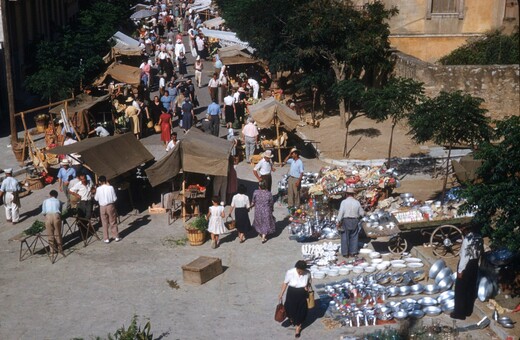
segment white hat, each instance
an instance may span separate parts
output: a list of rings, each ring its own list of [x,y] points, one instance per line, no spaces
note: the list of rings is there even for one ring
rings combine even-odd
[[[57,122],[60,124],[64,123],[63,122],[63,119],[61,119]]]
[[[62,165],[70,165],[70,161],[68,159],[64,159],[59,163]]]
[[[348,187],[346,191],[346,193],[353,194],[355,194],[355,192],[354,188]]]
[[[12,174],[12,168],[8,168],[3,170],[4,172],[4,173],[8,174]]]
[[[263,153],[263,157],[272,158],[273,156],[271,150],[267,150]]]

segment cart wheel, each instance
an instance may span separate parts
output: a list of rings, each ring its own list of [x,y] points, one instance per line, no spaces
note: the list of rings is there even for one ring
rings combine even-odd
[[[406,239],[405,239],[400,235],[396,235],[392,237],[391,237],[389,241],[388,242],[388,248],[391,253],[397,254],[401,254],[406,251],[408,245]]]
[[[431,236],[430,245],[434,254],[441,257],[454,257],[458,256],[461,248],[463,237],[462,233],[460,229],[452,225],[443,225],[435,229]]]

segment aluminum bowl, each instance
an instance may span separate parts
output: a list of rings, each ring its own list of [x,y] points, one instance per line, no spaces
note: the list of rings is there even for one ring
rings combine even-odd
[[[410,312],[409,311],[408,315],[410,318],[417,319],[421,319],[426,314],[421,310],[414,310]]]
[[[423,281],[421,280],[425,279],[425,271],[423,270],[416,270],[418,271],[414,271],[412,277],[413,281],[416,282]]]
[[[437,284],[446,277],[451,277],[451,276],[453,273],[451,269],[447,267],[445,268],[443,268],[435,277],[435,283]]]
[[[423,285],[419,283],[415,284],[410,287],[411,289],[411,293],[417,295],[417,294],[421,294],[424,290],[424,285]]]
[[[429,295],[438,293],[439,289],[439,287],[437,285],[433,284],[428,284],[423,288],[425,288],[423,292],[424,293]]]
[[[446,291],[451,288],[451,287],[453,284],[453,280],[451,276],[447,276],[438,282],[437,286],[438,286],[440,291],[442,292]]]
[[[502,323],[509,323],[514,324],[514,323],[510,317],[508,316],[503,316],[498,318],[497,322]]]
[[[404,319],[408,316],[408,312],[404,310],[400,310],[398,311],[393,313],[393,317],[396,319],[400,320]]]
[[[441,270],[446,267],[446,264],[444,260],[440,259],[439,259],[430,267],[429,276],[429,278],[434,279]]]
[[[391,296],[397,296],[399,293],[399,288],[395,286],[389,286],[387,289],[388,294]]]
[[[399,287],[399,295],[404,296],[409,295],[411,291],[411,287],[409,286],[403,286]]]
[[[436,316],[440,314],[442,310],[439,307],[435,306],[429,306],[422,309],[422,310],[426,315],[431,316]]]
[[[501,326],[505,328],[510,328],[508,329],[514,328],[514,324],[508,323],[500,323]]]
[[[483,302],[487,300],[493,293],[493,285],[491,281],[491,280],[484,276],[480,279],[480,281],[478,287],[477,293],[479,300]]]
[[[389,301],[384,305],[389,308],[390,308],[395,311],[399,310],[401,303],[397,301]]]
[[[447,300],[454,299],[455,294],[453,290],[449,290],[442,293],[437,297],[437,301],[441,304],[445,301]]]
[[[434,306],[438,304],[438,302],[435,298],[429,297],[424,297],[420,299],[417,302],[423,306],[423,307]]]
[[[442,311],[446,314],[449,314],[454,311],[455,303],[454,299],[447,299],[442,302],[441,307]]]

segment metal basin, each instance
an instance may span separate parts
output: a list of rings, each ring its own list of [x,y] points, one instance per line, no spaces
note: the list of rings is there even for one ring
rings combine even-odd
[[[411,289],[411,293],[414,294],[421,294],[424,290],[424,285],[418,283],[416,284],[415,284],[410,287]]]
[[[429,273],[429,277],[432,279],[434,279],[441,270],[446,267],[446,264],[444,260],[440,259],[439,258],[431,267]]]
[[[442,310],[439,307],[435,306],[429,306],[422,309],[422,310],[426,315],[431,316],[436,316],[440,314]]]
[[[480,280],[478,287],[477,294],[480,301],[485,301],[492,295],[493,291],[493,285],[492,283],[487,277],[483,276]]]
[[[404,296],[409,295],[411,291],[411,287],[407,286],[403,286],[399,287],[399,295]]]
[[[391,286],[387,288],[388,294],[393,297],[393,296],[397,296],[399,293],[399,288],[395,286]]]
[[[439,290],[443,292],[449,289],[450,289],[453,284],[453,280],[452,276],[448,276],[439,281],[437,285],[439,288]]]
[[[449,314],[454,311],[455,302],[454,299],[447,299],[442,302],[441,307],[442,311],[446,314]]]
[[[439,291],[439,287],[437,285],[433,284],[427,284],[429,285],[425,285],[424,293],[429,295],[438,293]]]
[[[454,298],[455,294],[453,290],[449,290],[442,293],[437,297],[437,301],[441,304],[445,301]]]
[[[514,324],[514,323],[510,317],[506,316],[501,316],[503,317],[499,317],[497,321],[500,323],[509,323]]]
[[[416,282],[422,281],[425,277],[425,271],[423,270],[417,270],[419,271],[414,271],[412,277],[413,281]]]
[[[404,310],[400,310],[398,311],[393,313],[393,317],[396,319],[400,320],[404,319],[408,316],[408,312]]]
[[[445,268],[444,268],[436,275],[435,279],[435,283],[437,284],[446,277],[451,277],[451,276],[453,273],[451,269],[447,267]]]
[[[414,310],[410,312],[409,311],[408,315],[410,318],[417,319],[421,319],[426,314],[421,310]]]
[[[423,306],[423,307],[434,306],[438,304],[438,302],[435,298],[429,297],[424,297],[420,299],[417,302]]]

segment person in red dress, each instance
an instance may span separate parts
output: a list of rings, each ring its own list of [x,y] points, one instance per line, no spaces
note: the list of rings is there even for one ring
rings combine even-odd
[[[170,141],[171,125],[171,119],[172,119],[171,115],[164,110],[162,110],[162,112],[159,118],[159,123],[161,127],[161,140],[165,146],[166,146],[169,141]]]

